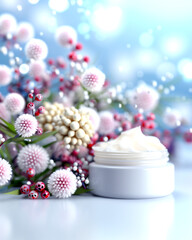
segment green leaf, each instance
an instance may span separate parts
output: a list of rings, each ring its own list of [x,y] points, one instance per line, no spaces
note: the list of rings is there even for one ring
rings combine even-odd
[[[1,147],[0,148],[0,155],[4,160],[5,158],[4,153]]]
[[[53,141],[55,142],[52,142],[48,144],[41,146],[44,148],[46,148],[56,143],[57,143],[57,141]]]
[[[7,192],[3,194],[15,195],[19,195],[20,191],[19,193],[19,189],[14,190],[9,192]]]
[[[15,128],[14,125],[8,122],[2,118],[0,116],[0,120],[4,122],[9,129],[11,131],[16,134]]]
[[[10,137],[14,137],[16,135],[11,132],[13,131],[11,131],[7,128],[5,128],[7,127],[0,124],[0,131],[4,133],[6,135]]]
[[[89,192],[92,190],[90,189],[85,189],[82,187],[80,188],[78,188],[75,193],[74,195],[79,195],[84,193]]]
[[[55,134],[59,131],[53,131],[51,132],[47,132],[39,136],[36,136],[31,137],[32,142],[30,143],[36,143],[42,141],[44,139],[49,137],[50,136],[56,135]],[[36,139],[34,138],[36,137]]]

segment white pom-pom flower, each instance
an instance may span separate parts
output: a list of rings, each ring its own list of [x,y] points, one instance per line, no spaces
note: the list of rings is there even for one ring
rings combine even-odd
[[[16,21],[15,17],[9,14],[2,14],[0,17],[0,34],[5,35],[9,33],[13,33],[16,29],[17,24]]]
[[[38,60],[42,60],[46,58],[48,54],[48,48],[45,42],[39,39],[36,39],[34,38],[32,39],[26,44],[25,49],[25,53],[27,58],[30,59]]]
[[[39,60],[40,61],[32,61],[29,66],[29,72],[32,77],[41,77],[45,72],[46,66],[44,62]]]
[[[77,40],[77,35],[76,30],[69,26],[62,26],[58,28],[57,28],[55,36],[56,40],[61,46],[66,47],[70,47],[76,44]]]
[[[92,92],[97,92],[101,90],[104,84],[105,80],[105,74],[98,69],[94,67],[87,69],[84,73],[81,78],[81,81],[85,88]]]
[[[25,105],[25,101],[23,97],[21,97],[23,96],[17,93],[11,93],[7,95],[4,101],[4,103],[8,111],[10,111],[12,115],[15,115],[21,113],[24,109]]]
[[[103,111],[99,113],[100,117],[100,122],[99,133],[105,135],[105,134],[109,134],[113,132],[114,131],[116,126],[116,122],[115,121],[112,113],[108,111]]]
[[[181,122],[182,118],[180,113],[175,109],[167,108],[163,115],[163,119],[164,123],[168,125],[169,127],[173,127],[171,128],[177,127],[181,125]]]
[[[18,41],[24,43],[22,42],[26,42],[28,41],[34,37],[34,29],[32,25],[30,23],[26,22],[21,22],[18,26],[16,36]]]
[[[1,158],[0,159],[0,186],[2,186],[8,183],[8,182],[11,178],[12,174],[12,169],[10,164],[5,160]]]
[[[23,147],[19,153],[17,158],[17,162],[20,169],[24,172],[25,172],[30,168],[36,169],[35,170],[36,173],[40,173],[44,171],[47,167],[49,162],[49,156],[46,150],[42,147],[38,145],[34,144],[30,144],[30,145]]]
[[[11,114],[10,113],[5,106],[6,105],[2,102],[1,104],[0,102],[0,117],[9,122],[11,118]],[[0,121],[1,123],[1,119]]]
[[[0,65],[0,86],[4,86],[7,85],[11,82],[12,78],[12,74],[10,68],[9,68],[5,65]]]
[[[35,134],[35,133],[37,129],[38,123],[35,117],[29,114],[24,114],[20,115],[16,120],[15,123],[15,128],[18,134],[23,137],[30,137]]]
[[[69,170],[61,169],[63,170],[58,170],[51,174],[48,180],[48,188],[49,190],[55,197],[60,198],[67,198],[74,194],[77,188],[77,183],[76,176]]]
[[[158,106],[159,98],[159,93],[153,88],[145,84],[142,84],[134,90],[132,92],[128,93],[128,97],[130,101],[131,104],[138,109],[142,109],[144,111],[151,111],[156,108],[157,104]]]

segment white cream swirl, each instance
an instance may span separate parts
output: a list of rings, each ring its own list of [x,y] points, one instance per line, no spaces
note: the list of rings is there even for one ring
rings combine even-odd
[[[127,131],[122,132],[120,136],[114,140],[106,142],[101,142],[97,144],[93,147],[95,155],[95,161],[101,164],[124,165],[139,165],[148,164],[152,162],[155,164],[160,164],[168,161],[168,152],[164,145],[159,141],[159,139],[153,136],[147,136],[142,133],[140,127],[136,127]]]

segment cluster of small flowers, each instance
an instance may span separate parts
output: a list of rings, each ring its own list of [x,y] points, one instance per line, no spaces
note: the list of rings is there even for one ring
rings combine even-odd
[[[87,188],[88,188],[89,183],[88,174],[88,170],[86,169],[82,169],[82,165],[81,167],[77,162],[74,162],[72,166],[70,168],[73,173],[76,177],[77,181],[77,186],[78,188],[82,187],[86,189]]]

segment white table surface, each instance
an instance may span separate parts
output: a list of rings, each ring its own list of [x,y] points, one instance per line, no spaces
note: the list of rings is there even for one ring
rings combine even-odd
[[[89,194],[78,196],[74,196],[68,199],[55,199],[41,200],[43,199],[34,200],[24,199],[20,196],[12,196],[0,194],[0,240],[21,240],[44,239],[81,240],[125,240],[192,240],[192,168],[176,169],[176,189],[173,195],[164,198],[141,200],[132,200],[112,199],[96,197]]]

